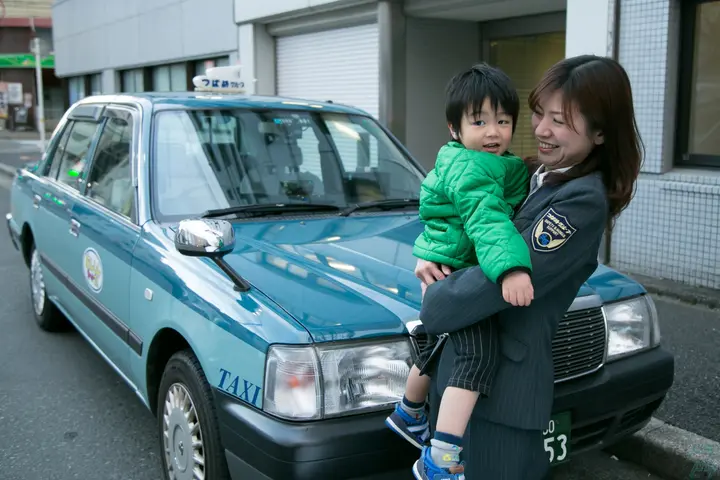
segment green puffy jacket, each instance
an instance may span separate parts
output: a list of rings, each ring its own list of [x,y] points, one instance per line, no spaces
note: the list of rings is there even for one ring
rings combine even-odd
[[[523,160],[509,152],[501,156],[467,149],[460,143],[450,142],[440,149],[435,166],[422,183],[419,215],[426,227],[414,244],[413,253],[416,257],[450,266],[456,269],[479,265],[487,277],[494,282],[499,282],[509,271],[522,270],[531,273],[532,267],[528,247],[512,222],[515,207],[523,202],[528,192],[529,174]]]

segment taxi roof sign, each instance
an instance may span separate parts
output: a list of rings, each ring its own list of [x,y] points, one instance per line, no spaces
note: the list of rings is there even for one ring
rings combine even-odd
[[[193,83],[195,87],[195,91],[205,92],[226,93],[246,93],[245,84],[241,79],[241,66],[235,65],[233,66],[228,66],[208,68],[204,75],[198,75],[193,78]]]

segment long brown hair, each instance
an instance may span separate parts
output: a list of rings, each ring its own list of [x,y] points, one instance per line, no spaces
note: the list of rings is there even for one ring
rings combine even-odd
[[[562,183],[600,170],[607,191],[610,218],[614,219],[631,202],[644,153],[644,149],[635,118],[631,86],[627,73],[619,63],[610,58],[591,55],[583,55],[562,60],[549,69],[530,95],[528,100],[531,111],[537,111],[540,98],[558,90],[562,92],[564,117],[574,131],[572,111],[576,108],[584,117],[589,133],[599,131],[604,135],[604,142],[596,146],[584,161],[566,172],[547,175],[550,183]],[[536,158],[527,160],[533,165]]]

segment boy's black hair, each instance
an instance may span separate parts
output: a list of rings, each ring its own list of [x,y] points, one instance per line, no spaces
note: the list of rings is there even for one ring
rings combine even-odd
[[[514,135],[519,113],[519,98],[516,90],[510,78],[501,70],[484,63],[474,65],[469,69],[454,76],[447,85],[446,92],[446,119],[454,131],[459,132],[462,118],[468,112],[480,112],[485,98],[489,98],[492,107],[496,112],[499,104],[506,113],[512,117],[512,130]]]

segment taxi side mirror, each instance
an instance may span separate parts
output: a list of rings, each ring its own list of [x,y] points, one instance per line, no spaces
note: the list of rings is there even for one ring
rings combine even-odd
[[[220,258],[229,253],[235,248],[235,235],[232,226],[229,222],[222,220],[200,219],[188,219],[180,221],[176,232],[174,241],[176,249],[182,254],[188,256],[201,256],[215,259]]]

